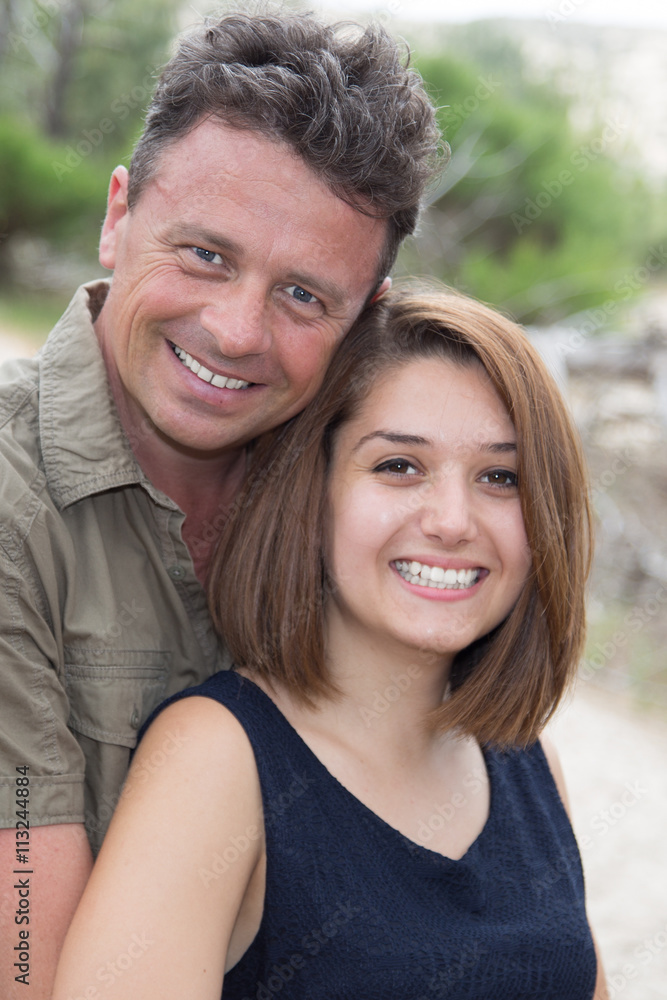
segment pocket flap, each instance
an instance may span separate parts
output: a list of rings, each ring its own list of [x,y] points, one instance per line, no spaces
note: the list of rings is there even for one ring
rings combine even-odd
[[[150,650],[91,649],[67,647],[65,651],[65,683],[70,705],[69,727],[95,741],[133,748],[137,741],[137,732],[145,720],[164,697],[171,655],[168,651]]]

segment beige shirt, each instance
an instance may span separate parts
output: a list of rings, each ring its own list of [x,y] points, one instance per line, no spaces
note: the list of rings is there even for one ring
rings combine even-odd
[[[14,827],[17,819],[16,768],[28,766],[29,798],[24,798],[31,826],[84,821],[93,847],[97,852],[120,792],[140,726],[162,698],[198,682],[228,664],[227,654],[212,630],[204,593],[181,535],[184,514],[145,478],[121,427],[92,325],[107,292],[106,281],[81,287],[35,360],[8,363],[0,371],[0,772],[0,827]],[[164,753],[177,752],[177,741],[172,741]]]

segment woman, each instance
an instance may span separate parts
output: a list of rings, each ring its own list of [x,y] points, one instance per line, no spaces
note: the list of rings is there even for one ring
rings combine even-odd
[[[491,310],[455,293],[402,291],[386,296],[342,342],[317,399],[301,415],[258,446],[255,470],[228,521],[210,581],[212,611],[238,666],[163,705],[138,749],[121,802],[67,939],[54,997],[171,998],[270,1000],[274,997],[427,1000],[431,998],[604,998],[606,993],[585,914],[580,859],[566,813],[557,759],[536,740],[575,671],[583,639],[584,589],[590,558],[589,514],[580,446],[557,390],[521,330]]]

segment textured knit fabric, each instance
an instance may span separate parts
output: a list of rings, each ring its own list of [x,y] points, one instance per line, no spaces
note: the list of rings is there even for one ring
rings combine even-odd
[[[27,765],[30,779],[30,824],[38,825],[85,821],[93,851],[97,850],[117,802],[141,723],[164,697],[205,679],[228,663],[208,613],[206,599],[181,534],[184,516],[177,505],[151,484],[139,466],[122,426],[110,391],[103,357],[92,324],[107,294],[108,282],[99,281],[81,287],[36,358],[4,364],[0,372],[0,715],[0,827],[16,826],[16,767]],[[154,433],[148,422],[138,433]]]
[[[171,700],[195,694],[218,700],[233,713],[245,729],[256,758],[264,805],[267,860],[265,905],[260,930],[247,952],[224,979],[224,1000],[397,1000],[591,1000],[595,988],[596,958],[584,906],[583,876],[577,845],[541,747],[501,754],[487,748],[484,753],[491,789],[489,821],[461,860],[452,860],[415,843],[387,824],[343,787],[319,761],[272,702],[256,685],[234,673],[223,672]],[[231,865],[245,845],[240,840],[221,853],[222,863]],[[200,870],[203,881],[217,874]]]

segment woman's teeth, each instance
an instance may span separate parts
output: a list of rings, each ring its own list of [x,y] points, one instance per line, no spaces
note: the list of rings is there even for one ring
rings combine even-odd
[[[220,388],[239,389],[246,389],[250,384],[249,382],[214,374],[198,361],[183,349],[177,346],[173,345],[174,352],[183,364],[202,380],[215,386]]]
[[[445,569],[439,566],[431,566],[414,561],[395,561],[393,564],[403,579],[412,584],[437,589],[466,589],[471,587],[478,581],[480,573],[479,569]]]

